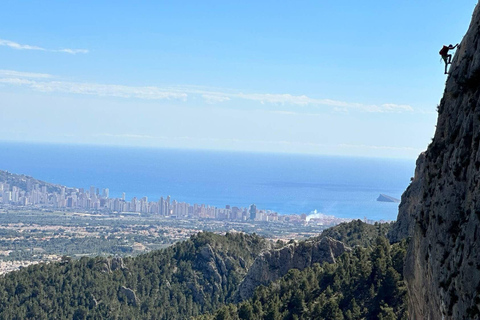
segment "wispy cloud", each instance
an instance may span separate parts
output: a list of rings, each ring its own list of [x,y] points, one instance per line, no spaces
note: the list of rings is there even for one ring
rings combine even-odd
[[[45,51],[46,49],[36,46],[27,45],[23,45],[12,41],[1,39],[0,40],[0,46],[6,46],[14,49],[21,50],[36,50]]]
[[[31,45],[25,44],[20,44],[9,40],[1,39],[0,40],[0,46],[4,46],[9,47],[13,49],[20,50],[35,50],[39,51],[58,52],[64,53],[75,54],[80,53],[85,54],[89,52],[89,50],[85,49],[73,49],[69,48],[59,49],[49,49],[38,46]]]
[[[374,113],[391,113],[414,112],[413,108],[408,105],[388,103],[377,105],[371,105],[327,99],[317,99],[303,95],[260,93],[246,93],[217,89],[211,90],[203,88],[186,86],[170,87],[160,87],[152,86],[140,87],[120,85],[89,83],[63,81],[49,74],[23,72],[8,70],[0,70],[0,83],[28,87],[41,92],[54,92],[114,97],[147,99],[151,100],[174,99],[185,101],[191,96],[200,98],[210,104],[219,104],[231,101],[252,101],[262,104],[279,105],[293,107],[302,107],[308,106],[312,107],[329,106],[333,112],[347,112],[351,110]],[[296,110],[272,111],[288,115],[304,115],[310,113],[303,113],[296,108]]]
[[[156,87],[136,87],[120,85],[110,85],[91,83],[81,83],[57,81],[46,82],[32,81],[28,85],[33,89],[44,92],[58,92],[78,94],[104,96],[124,98],[136,98],[150,100],[177,99],[184,100],[188,99],[186,93],[171,91]]]
[[[262,93],[243,93],[221,92],[196,90],[193,92],[200,93],[209,102],[222,102],[235,99],[249,100],[258,102],[262,104],[286,105],[307,106],[329,106],[334,107],[335,112],[340,110],[343,112],[354,109],[366,112],[377,113],[391,113],[412,112],[414,111],[413,107],[406,105],[387,103],[379,105],[370,105],[327,99],[317,99],[309,97],[305,95],[278,94]]]
[[[52,50],[55,52],[62,52],[72,54],[82,53],[83,54],[89,53],[89,50],[85,49],[61,49],[57,50]]]
[[[53,76],[49,74],[40,73],[22,72],[10,70],[0,70],[0,77],[20,78],[44,78],[42,79],[48,78],[52,78]]]
[[[220,103],[231,100],[232,99],[228,97],[223,95],[209,94],[202,94],[202,98],[208,103],[212,104],[216,103]]]
[[[183,92],[171,91],[156,87],[138,87],[118,85],[110,85],[91,83],[82,83],[63,81],[44,81],[43,79],[52,77],[51,75],[45,74],[29,73],[4,70],[0,70],[0,83],[21,86],[29,87],[37,91],[52,93],[53,92],[114,97],[125,98],[137,98],[151,100],[172,99],[187,100],[187,94]]]

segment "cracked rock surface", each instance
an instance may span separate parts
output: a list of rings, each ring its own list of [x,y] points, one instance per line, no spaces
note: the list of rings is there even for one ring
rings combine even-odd
[[[435,135],[427,150],[419,157],[414,179],[403,195],[396,224],[389,235],[390,241],[398,241],[407,236],[411,237],[404,272],[409,294],[409,313],[411,319],[480,319],[480,142],[480,9],[477,3],[470,26],[457,51],[452,62],[443,97],[438,108],[438,120]]]

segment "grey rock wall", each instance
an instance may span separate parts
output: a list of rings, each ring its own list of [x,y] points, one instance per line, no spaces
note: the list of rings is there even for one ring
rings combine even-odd
[[[409,313],[411,319],[480,319],[480,143],[480,10],[477,4],[469,29],[455,55],[446,84],[444,95],[438,108],[439,115],[434,139],[424,154],[420,156],[414,180],[402,197],[397,224],[389,235],[392,241],[397,241],[406,236],[411,236],[404,272],[409,294]]]
[[[414,176],[412,179],[411,183],[403,194],[399,208],[399,212],[397,220],[387,235],[388,239],[393,243],[398,242],[405,238],[410,237],[413,233],[414,219],[422,202],[422,192],[424,185],[423,173],[425,162],[425,153],[421,153],[416,162],[416,167]]]

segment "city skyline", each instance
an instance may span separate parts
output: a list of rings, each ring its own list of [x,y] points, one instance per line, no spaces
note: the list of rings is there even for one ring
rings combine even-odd
[[[57,1],[41,3],[30,1],[20,3],[10,2],[1,5],[0,16],[5,26],[0,33],[0,116],[4,124],[0,130],[3,141],[129,146],[262,152],[303,153],[333,155],[414,158],[425,149],[433,135],[436,119],[435,108],[441,96],[445,79],[438,51],[443,44],[460,42],[466,29],[475,1],[462,1],[453,6],[449,3],[435,1],[391,3],[370,0],[362,2],[268,2],[235,4],[222,2],[142,3],[125,2],[114,6],[99,2],[66,3]],[[448,23],[438,18],[449,14]]]
[[[222,208],[206,204],[192,204],[177,201],[169,195],[165,197],[161,196],[158,201],[149,201],[147,196],[140,198],[133,196],[129,202],[124,191],[121,198],[109,198],[109,188],[97,188],[91,185],[88,189],[47,184],[43,183],[33,183],[31,179],[27,177],[25,181],[26,188],[21,188],[16,185],[11,185],[6,182],[0,182],[0,205],[18,207],[42,209],[77,210],[88,212],[113,213],[121,215],[132,214],[149,214],[178,219],[209,219],[247,222],[252,221],[277,222],[286,221],[297,223],[306,223],[311,220],[325,224],[333,224],[351,220],[315,212],[296,214],[287,214],[281,215],[274,211],[266,209],[258,209],[254,203],[247,207],[226,205]]]

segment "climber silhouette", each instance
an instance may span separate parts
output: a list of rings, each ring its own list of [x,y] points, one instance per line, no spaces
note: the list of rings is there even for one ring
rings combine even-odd
[[[452,50],[456,48],[459,44],[456,44],[454,47],[451,43],[449,46],[443,46],[439,53],[444,61],[445,63],[445,74],[448,74],[447,69],[448,64],[451,64],[451,60],[452,56],[451,54],[448,54],[449,50]]]

